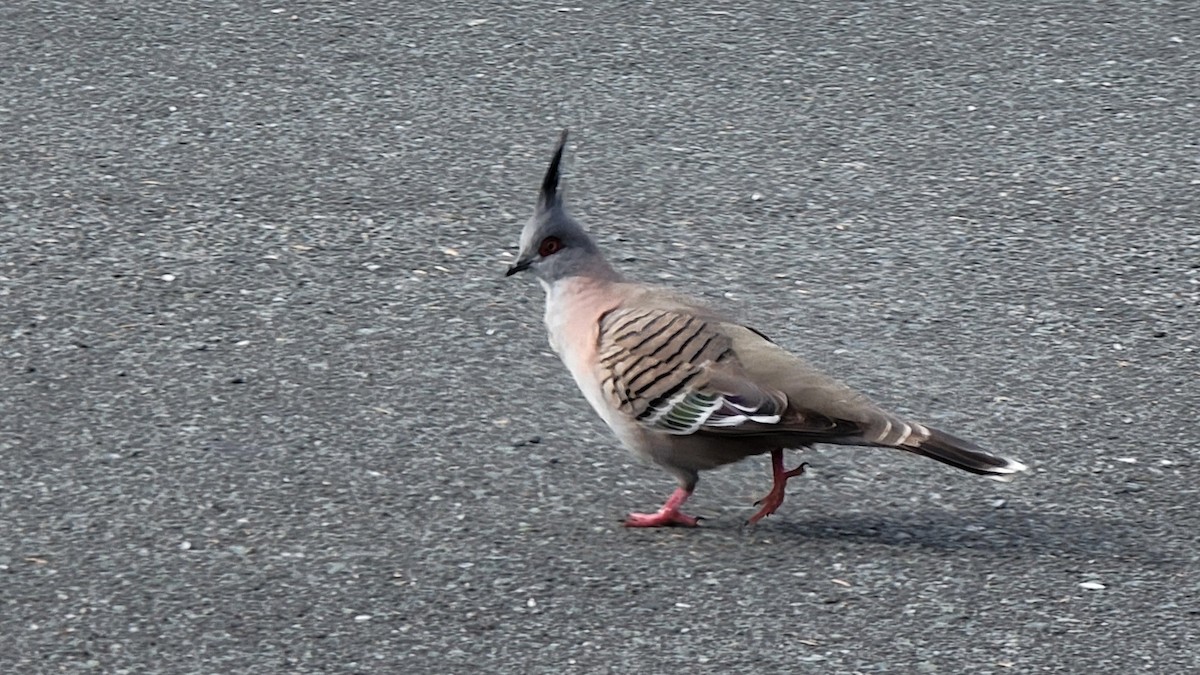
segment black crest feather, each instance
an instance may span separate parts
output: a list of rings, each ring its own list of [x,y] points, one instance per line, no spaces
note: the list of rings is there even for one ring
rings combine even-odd
[[[543,210],[557,206],[561,200],[558,190],[561,161],[568,135],[568,131],[564,129],[561,133],[551,161],[541,185],[541,190],[539,196],[539,208]]]

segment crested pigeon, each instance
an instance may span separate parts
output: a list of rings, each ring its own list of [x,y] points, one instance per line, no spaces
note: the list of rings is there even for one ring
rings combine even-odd
[[[894,448],[922,455],[966,471],[1007,482],[1028,468],[1023,463],[987,452],[971,442],[883,410],[864,395],[813,368],[754,329],[731,320],[702,303],[659,287],[626,281],[607,261],[592,238],[565,210],[559,188],[560,167],[567,135],[563,130],[543,180],[535,212],[522,231],[518,256],[505,275],[531,271],[546,291],[545,321],[551,346],[565,364],[587,400],[623,444],[640,457],[662,466],[678,479],[678,487],[656,513],[631,513],[624,524],[631,527],[696,526],[699,519],[680,510],[697,485],[699,472],[761,454],[771,454],[773,486],[749,520],[752,524],[775,512],[783,502],[788,479],[803,473],[806,463],[787,471],[783,451],[823,443]]]

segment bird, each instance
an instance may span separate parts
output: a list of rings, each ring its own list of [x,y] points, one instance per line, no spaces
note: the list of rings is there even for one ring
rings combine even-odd
[[[1025,464],[990,452],[969,441],[883,409],[866,396],[787,351],[758,330],[735,321],[708,304],[661,286],[629,281],[613,267],[585,228],[567,212],[559,186],[562,158],[569,134],[563,129],[541,184],[534,212],[521,231],[518,255],[505,274],[531,273],[546,291],[544,319],[550,345],[570,372],[586,400],[624,446],[640,458],[660,466],[675,477],[678,486],[656,512],[630,513],[623,523],[628,527],[697,526],[700,519],[681,509],[696,489],[700,472],[769,453],[773,485],[747,523],[753,524],[776,512],[784,500],[787,481],[804,473],[807,463],[786,469],[784,449],[805,449],[817,443],[892,448],[927,457],[964,471],[1007,482],[1028,468]]]

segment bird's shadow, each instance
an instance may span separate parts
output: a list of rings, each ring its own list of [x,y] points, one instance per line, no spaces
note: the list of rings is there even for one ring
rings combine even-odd
[[[1169,565],[1175,562],[1163,549],[1161,536],[1134,523],[1106,518],[1001,509],[986,515],[965,515],[960,511],[930,510],[882,513],[872,512],[808,515],[799,514],[743,528],[745,532],[761,536],[785,536],[793,541],[822,540],[949,551],[977,550],[995,556],[1010,557],[1049,556],[1073,559],[1124,559],[1144,564]]]

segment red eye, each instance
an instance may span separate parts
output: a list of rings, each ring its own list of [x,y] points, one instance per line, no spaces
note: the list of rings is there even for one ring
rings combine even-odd
[[[547,257],[556,253],[563,248],[563,244],[559,238],[551,236],[543,239],[539,247],[538,252],[541,257]]]

